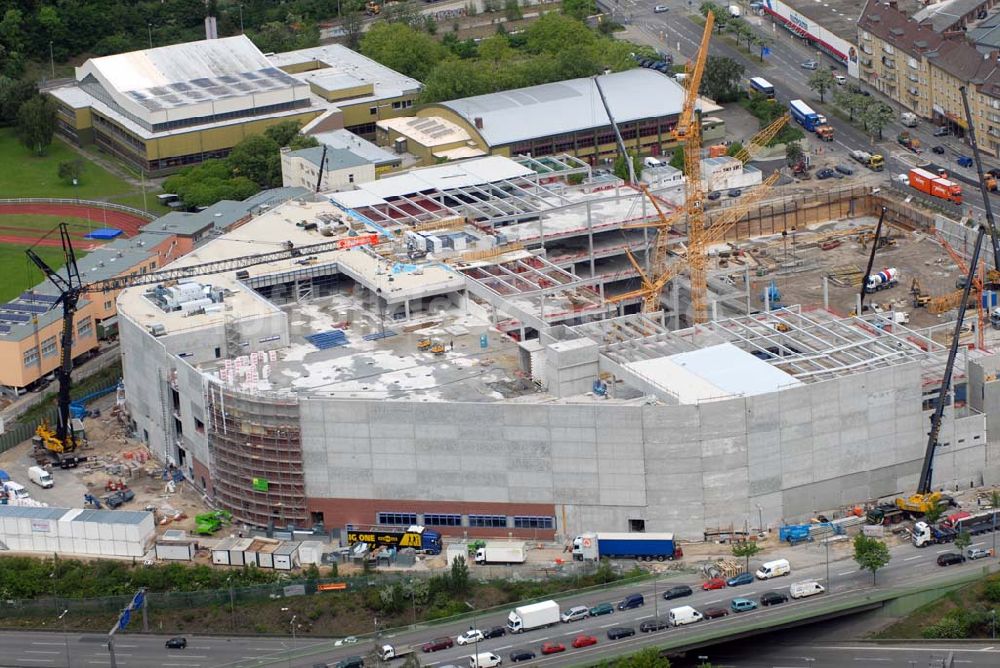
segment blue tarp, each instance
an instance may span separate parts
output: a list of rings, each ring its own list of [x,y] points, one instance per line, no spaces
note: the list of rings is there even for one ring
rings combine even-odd
[[[93,231],[84,236],[86,237],[84,238],[98,240],[111,240],[116,238],[122,234],[122,230],[114,228],[102,228]]]

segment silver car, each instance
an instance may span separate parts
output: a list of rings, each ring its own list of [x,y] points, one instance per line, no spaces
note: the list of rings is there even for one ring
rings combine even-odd
[[[968,560],[975,560],[981,558],[985,558],[990,556],[990,552],[986,549],[975,547],[970,547],[966,549],[966,556]]]
[[[574,606],[561,615],[561,620],[563,623],[567,623],[584,619],[588,617],[590,609],[585,606]]]
[[[809,70],[816,70],[818,67],[818,62],[814,60],[807,60],[801,64],[801,68]]]

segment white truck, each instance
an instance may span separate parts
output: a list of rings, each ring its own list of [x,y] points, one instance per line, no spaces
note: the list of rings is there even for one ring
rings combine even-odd
[[[416,646],[397,647],[387,644],[381,647],[381,657],[383,661],[387,661],[404,657],[413,653],[417,650]]]
[[[517,607],[508,615],[507,628],[512,633],[519,633],[558,624],[561,618],[559,605],[554,601],[551,600]]]
[[[43,488],[50,488],[54,486],[54,481],[50,473],[40,466],[33,466],[28,469],[29,480]]]
[[[483,547],[478,548],[475,555],[475,562],[480,565],[487,564],[520,564],[526,562],[526,550],[524,542],[496,542],[490,541]]]
[[[728,11],[730,18],[740,18],[742,14],[742,11],[740,7],[736,5],[728,5]]]
[[[918,126],[918,117],[914,113],[910,112],[902,112],[900,119],[903,126],[912,128]]]

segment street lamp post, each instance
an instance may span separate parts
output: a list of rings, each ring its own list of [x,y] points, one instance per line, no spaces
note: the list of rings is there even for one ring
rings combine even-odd
[[[760,504],[756,504],[756,508],[758,512],[758,530],[760,533],[764,533],[764,529],[762,517],[762,507]]]
[[[50,48],[50,58],[51,76],[53,80],[55,78],[54,61],[53,41],[50,40],[49,46]]]
[[[147,23],[147,24],[149,47],[151,50],[153,47],[151,28],[152,29],[151,23]]]
[[[825,539],[824,541],[826,556],[826,571],[827,591],[828,593],[832,592],[832,583],[830,579],[830,573],[829,568],[830,564],[829,559],[829,539]]]
[[[474,659],[472,663],[473,668],[479,668],[478,661],[479,654],[478,651],[478,642],[479,638],[478,634],[474,634]],[[470,628],[470,630],[478,630],[477,618],[475,606],[466,600],[465,604],[473,613],[473,624]]]
[[[240,33],[242,34],[244,33],[243,10],[243,5],[242,2],[239,6]]]
[[[229,575],[226,580],[229,590],[230,605],[231,621],[231,627],[235,632],[235,617],[234,594],[233,586],[232,581],[232,575]]]
[[[67,664],[67,668],[71,667],[70,651],[68,641],[68,635],[66,629],[66,623],[65,618],[68,613],[68,609],[64,609],[58,618],[62,623],[62,629],[63,633]]]

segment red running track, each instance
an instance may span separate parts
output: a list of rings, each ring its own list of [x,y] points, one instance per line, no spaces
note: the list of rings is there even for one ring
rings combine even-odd
[[[0,216],[20,214],[62,216],[93,221],[97,227],[112,227],[122,230],[125,237],[132,237],[139,233],[139,229],[151,221],[126,212],[81,204],[43,203],[2,203],[0,207]],[[57,240],[55,245],[60,245]],[[17,242],[23,243],[24,239]]]

